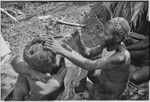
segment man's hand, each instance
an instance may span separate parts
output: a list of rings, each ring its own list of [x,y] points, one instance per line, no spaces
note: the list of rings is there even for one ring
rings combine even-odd
[[[44,49],[49,50],[55,53],[61,53],[63,47],[53,38],[52,37],[47,40],[46,41],[44,47]]]
[[[51,76],[47,74],[41,73],[41,72],[30,69],[30,75],[32,79],[40,81],[45,82],[50,78],[51,78]]]

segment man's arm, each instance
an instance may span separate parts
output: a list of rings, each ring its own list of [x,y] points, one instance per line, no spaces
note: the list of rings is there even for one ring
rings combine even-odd
[[[16,72],[20,74],[31,75],[32,78],[38,80],[45,80],[45,78],[49,78],[51,77],[46,74],[44,74],[29,67],[28,64],[23,61],[23,59],[18,56],[17,56],[11,61],[11,65],[15,71]]]
[[[91,58],[95,57],[97,55],[101,54],[103,50],[104,46],[103,45],[99,45],[91,49],[87,48],[81,38],[81,34],[79,33],[80,32],[76,30],[75,33],[72,34],[72,36],[75,40],[79,50],[80,54],[85,57],[90,59]]]
[[[84,69],[89,70],[104,69],[108,69],[113,68],[119,65],[124,63],[125,59],[125,57],[121,54],[119,53],[114,55],[107,59],[101,59],[95,60],[93,61],[85,58],[81,56],[77,56],[74,54],[73,54],[65,49],[63,47],[61,51],[59,54],[60,54],[68,59],[73,63],[78,66]]]
[[[54,75],[45,83],[40,82],[42,83],[41,84],[39,83],[41,86],[42,88],[43,86],[43,90],[40,92],[42,96],[43,95],[46,96],[44,95],[49,95],[50,93],[55,91],[56,90],[61,87],[64,81],[64,78],[66,74],[67,70],[65,64],[65,62],[61,60],[64,60],[64,58],[61,58],[60,64],[60,68],[58,72]]]
[[[80,55],[76,56],[76,54],[74,54],[71,52],[62,47],[54,38],[50,38],[52,39],[46,41],[44,48],[44,49],[52,51],[61,55],[65,57],[71,61],[71,62],[80,67],[87,70],[92,70],[101,69],[112,68],[117,66],[121,63],[125,61],[125,55],[124,55],[121,53],[115,53],[114,55],[107,59],[101,59],[95,60],[93,61],[83,57],[83,56]]]
[[[30,90],[29,84],[26,78],[23,76],[19,74],[16,84],[15,89],[14,87],[13,98],[12,100],[23,100],[21,101],[25,100],[25,96],[29,94]]]

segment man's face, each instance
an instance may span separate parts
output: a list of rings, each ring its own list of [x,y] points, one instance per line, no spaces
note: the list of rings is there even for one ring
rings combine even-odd
[[[60,68],[59,64],[60,62],[60,60],[62,56],[60,55],[56,55],[55,59],[55,63],[54,61],[53,66],[52,65],[50,69],[49,67],[49,70],[50,74],[56,74]]]
[[[113,29],[114,29],[112,24],[106,24],[106,26],[104,28],[104,38],[105,46],[109,52],[110,51],[111,51],[115,49],[117,44],[117,43],[112,33],[113,33]]]
[[[37,63],[35,67],[34,65],[32,68],[41,72],[45,73],[49,73],[53,74],[57,73],[57,72],[59,69],[59,65],[60,59],[59,55],[57,55],[53,53],[47,51],[46,50],[44,54],[43,52],[44,56],[40,55],[42,56],[40,56],[41,60],[37,61],[34,62]],[[48,57],[49,56],[51,57]]]

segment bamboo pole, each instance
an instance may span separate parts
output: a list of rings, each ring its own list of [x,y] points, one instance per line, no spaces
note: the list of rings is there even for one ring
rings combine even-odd
[[[66,21],[61,21],[57,20],[56,23],[58,24],[62,24],[71,26],[80,27],[85,27],[85,25],[81,24],[74,23],[64,22]]]

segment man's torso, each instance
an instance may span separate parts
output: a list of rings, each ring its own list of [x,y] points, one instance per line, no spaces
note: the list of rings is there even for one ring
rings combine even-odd
[[[128,67],[129,69],[130,59],[130,55],[128,51],[126,50],[122,50],[124,51],[120,52],[126,56],[125,61],[126,62],[121,64],[115,68],[103,70],[99,70],[100,73],[94,73],[97,71],[93,71],[89,72],[88,77],[93,81],[94,85],[93,90],[92,88],[92,92],[91,95],[92,93],[94,97],[94,92],[96,96],[102,93],[108,93],[113,94],[117,96],[117,95],[122,93],[122,92],[126,87],[128,80],[129,74]],[[115,53],[113,54],[111,55],[113,56],[115,54],[117,54]],[[96,92],[97,90],[97,94]]]

